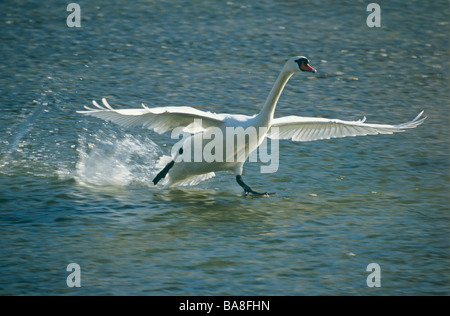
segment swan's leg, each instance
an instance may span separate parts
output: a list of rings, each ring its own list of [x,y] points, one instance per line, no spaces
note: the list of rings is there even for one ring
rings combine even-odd
[[[169,171],[173,166],[175,162],[173,161],[172,161],[166,165],[157,175],[153,180],[154,185],[156,185],[161,179],[165,178],[165,177]]]
[[[158,182],[165,177],[172,167],[174,166],[175,162],[173,159],[172,161],[167,164],[157,175],[153,180],[154,185],[157,185]],[[179,155],[183,154],[183,148],[180,148],[178,152]],[[176,161],[176,158],[175,159]]]
[[[268,196],[276,193],[267,193],[269,192],[262,193],[255,191],[249,186],[244,182],[241,175],[236,175],[236,180],[239,185],[243,188],[246,196],[250,194],[251,195]]]

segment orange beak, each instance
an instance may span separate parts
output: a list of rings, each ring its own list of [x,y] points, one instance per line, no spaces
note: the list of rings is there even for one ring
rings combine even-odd
[[[301,67],[301,70],[310,72],[314,73],[318,71],[312,67],[307,63],[302,63],[300,67]]]

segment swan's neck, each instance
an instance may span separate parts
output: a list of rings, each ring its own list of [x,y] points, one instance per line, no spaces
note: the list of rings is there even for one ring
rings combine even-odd
[[[286,84],[290,78],[294,73],[283,68],[277,79],[274,84],[269,95],[268,96],[262,109],[258,116],[259,116],[266,126],[270,126],[273,119],[277,103],[282,92]]]

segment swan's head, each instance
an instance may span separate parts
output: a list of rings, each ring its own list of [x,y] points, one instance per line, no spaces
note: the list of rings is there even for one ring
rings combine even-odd
[[[318,71],[317,70],[310,66],[308,58],[307,58],[303,56],[297,56],[288,60],[287,64],[286,65],[290,71],[295,72],[301,72],[299,71],[306,72],[310,72],[314,73]]]

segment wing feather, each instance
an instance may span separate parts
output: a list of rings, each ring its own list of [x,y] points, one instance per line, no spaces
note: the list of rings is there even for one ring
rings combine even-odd
[[[224,122],[226,115],[203,111],[190,107],[185,106],[175,107],[161,107],[151,108],[144,106],[140,109],[113,109],[104,97],[102,101],[103,106],[99,104],[94,100],[92,102],[95,108],[85,107],[86,111],[77,111],[80,113],[92,116],[116,123],[122,126],[127,127],[142,126],[146,128],[151,129],[160,134],[170,131],[178,127],[182,127],[191,134],[213,126],[221,126]],[[197,119],[201,119],[201,127],[193,122]]]
[[[366,118],[356,121],[347,121],[335,119],[317,118],[312,118],[296,116],[290,116],[274,119],[271,128],[277,128],[279,133],[269,133],[267,137],[282,139],[290,139],[303,142],[323,139],[338,138],[352,136],[359,136],[383,134],[391,134],[397,132],[402,132],[407,129],[414,128],[422,124],[426,117],[422,117],[423,111],[411,121],[396,125],[366,123]]]

